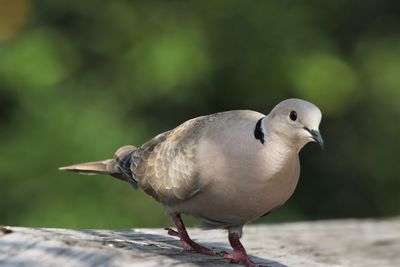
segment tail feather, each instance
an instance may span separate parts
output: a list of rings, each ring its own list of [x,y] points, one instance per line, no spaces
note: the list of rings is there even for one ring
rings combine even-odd
[[[103,174],[107,174],[119,179],[123,180],[128,182],[137,188],[137,181],[132,176],[132,172],[130,168],[132,159],[131,155],[137,148],[133,146],[124,146],[117,150],[115,154],[113,159],[110,159],[99,161],[90,162],[74,164],[69,166],[61,167],[58,169],[61,170],[70,171],[88,175]]]
[[[116,171],[116,163],[113,159],[110,159],[106,160],[100,161],[81,163],[63,167],[60,167],[59,170],[63,170],[77,172],[83,174],[91,175],[98,174],[110,174],[115,172]]]

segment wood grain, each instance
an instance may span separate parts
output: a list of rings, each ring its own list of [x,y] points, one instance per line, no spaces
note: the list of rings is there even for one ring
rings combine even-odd
[[[217,266],[236,266],[220,258],[201,255],[191,252],[186,252],[181,250],[179,241],[167,235],[164,229],[93,230],[82,230],[14,227],[2,227],[0,234],[0,266],[14,267],[25,266],[72,266],[76,267],[85,266]],[[400,266],[400,218],[380,220],[345,220],[291,223],[270,225],[252,225],[245,227],[242,241],[255,261],[266,263],[273,267],[292,266],[381,266]],[[198,229],[189,229],[189,234],[196,240],[203,244],[218,250],[229,250],[225,231],[214,230],[206,231]]]

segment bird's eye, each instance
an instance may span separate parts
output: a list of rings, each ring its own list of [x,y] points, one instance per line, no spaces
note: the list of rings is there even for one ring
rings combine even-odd
[[[291,111],[289,115],[289,116],[292,121],[296,121],[297,119],[297,112],[295,111]]]

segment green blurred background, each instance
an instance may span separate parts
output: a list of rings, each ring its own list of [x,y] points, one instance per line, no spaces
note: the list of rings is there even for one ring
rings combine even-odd
[[[322,132],[327,144],[323,152],[314,144],[306,146],[302,152],[302,174],[296,193],[284,207],[256,222],[269,222],[354,217],[379,217],[400,215],[400,125],[400,3],[395,1],[152,1],[0,0],[0,224],[32,226],[108,228],[167,226],[169,222],[160,205],[140,191],[134,191],[129,185],[105,176],[85,176],[57,171],[57,167],[73,163],[109,158],[118,147],[127,144],[139,145],[158,133],[170,129],[192,117],[230,109],[251,109],[266,113],[278,102],[289,97],[304,98],[317,104],[323,112]]]

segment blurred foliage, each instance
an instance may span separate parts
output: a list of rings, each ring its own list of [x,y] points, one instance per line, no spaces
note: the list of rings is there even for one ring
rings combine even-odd
[[[102,176],[82,176],[57,171],[57,167],[72,163],[109,158],[118,147],[127,144],[139,145],[158,133],[167,130],[192,117],[230,109],[252,109],[267,113],[277,102],[290,97],[306,98],[319,106],[324,114],[321,130],[326,141],[326,150],[322,152],[314,145],[307,145],[302,152],[302,175],[296,193],[286,205],[261,221],[311,220],[324,218],[393,216],[400,213],[400,170],[398,159],[400,128],[400,4],[396,1],[177,1],[152,1],[0,0],[0,223],[14,225],[72,227],[146,227],[165,226],[169,222],[160,205],[140,191],[135,191],[127,184]]]

